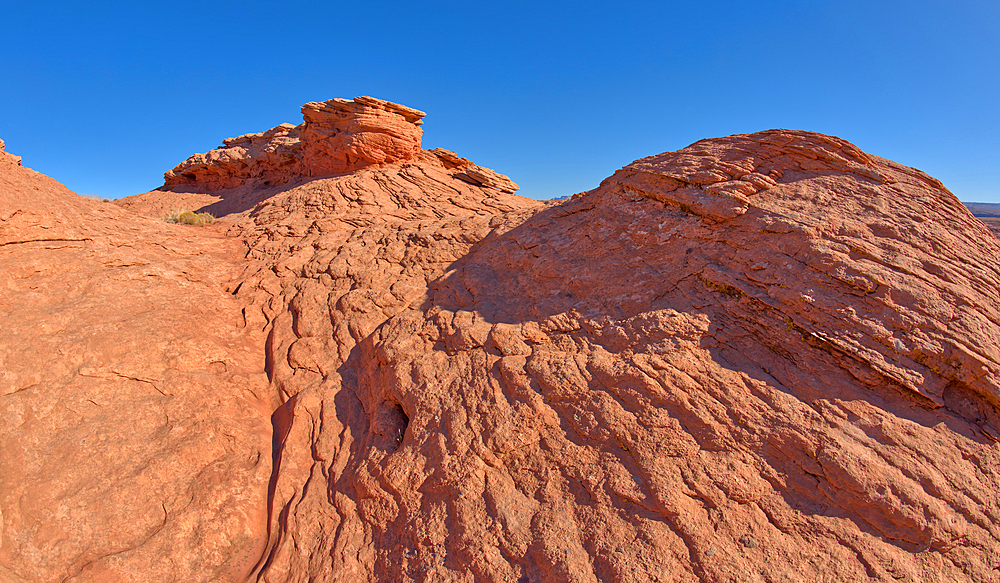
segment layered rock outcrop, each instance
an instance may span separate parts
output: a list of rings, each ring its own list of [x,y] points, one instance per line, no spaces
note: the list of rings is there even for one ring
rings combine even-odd
[[[224,140],[222,147],[203,154],[195,154],[165,174],[165,186],[169,188],[188,185],[215,190],[237,187],[251,181],[264,184],[282,183],[301,176],[323,176],[346,173],[374,164],[390,163],[415,159],[420,150],[423,112],[397,104],[368,97],[358,97],[353,100],[336,98],[320,103],[310,102],[302,106],[303,123],[297,126],[285,123],[264,132],[248,134]]]
[[[230,236],[224,245],[215,232],[165,226],[118,247],[113,230],[92,235],[90,245],[152,258],[154,238],[177,241],[158,251],[168,267],[178,249],[203,249],[212,273],[191,284],[209,329],[187,329],[168,319],[164,329],[134,331],[141,338],[191,334],[230,338],[240,358],[226,369],[252,378],[254,350],[267,382],[168,376],[191,370],[162,360],[163,344],[126,343],[134,360],[153,363],[124,383],[170,389],[180,410],[209,406],[213,417],[185,425],[187,439],[224,450],[218,482],[183,511],[209,513],[179,520],[171,487],[136,488],[128,508],[174,508],[148,541],[170,540],[177,550],[205,544],[197,560],[133,536],[132,555],[96,544],[97,529],[79,532],[77,548],[43,562],[36,541],[63,528],[66,512],[21,511],[14,501],[27,496],[14,461],[4,466],[4,537],[22,546],[0,546],[0,573],[30,581],[82,580],[443,581],[995,581],[1000,570],[1000,393],[999,242],[938,181],[916,170],[865,153],[843,140],[809,132],[771,131],[711,140],[637,161],[590,191],[553,205],[512,196],[501,181],[449,151],[417,152],[412,159],[372,164],[348,174],[268,185],[247,181],[226,196],[255,203],[215,224]],[[59,398],[80,410],[75,394],[82,368],[22,327],[11,335],[25,363],[33,345],[50,357],[59,379],[34,378],[29,367],[4,369],[8,384],[23,388],[0,402],[19,411],[60,411]],[[38,316],[80,322],[91,306],[24,265],[27,247],[0,246],[0,273],[25,273],[16,290],[52,305]],[[54,435],[125,424],[119,417],[70,417],[62,429],[41,427],[29,440],[9,421],[2,451],[55,460]],[[246,470],[232,466],[260,443],[221,425],[231,417],[250,434],[270,414],[271,456]],[[157,315],[186,269],[125,280],[163,298],[146,306]],[[27,234],[91,222],[75,215],[12,224]],[[65,489],[43,500],[52,509],[74,494],[79,513],[103,514],[80,490]],[[70,348],[125,371],[109,348]],[[191,457],[188,474],[178,453],[168,477],[198,475],[201,458]],[[213,512],[230,519],[211,532],[193,528]],[[166,432],[142,436],[149,447],[177,447]],[[139,410],[137,392],[116,396],[120,409]],[[246,534],[246,551],[232,551],[230,531]],[[74,441],[62,440],[60,456],[84,455]],[[156,191],[126,203],[139,210],[152,204]],[[129,557],[158,555],[167,559],[155,567]],[[99,334],[77,322],[79,341]],[[151,222],[114,214],[120,225]],[[85,394],[97,402],[111,384]],[[130,456],[120,467],[146,468]],[[14,343],[0,352],[11,363]],[[226,403],[244,403],[240,417]]]
[[[258,186],[283,184],[297,178],[328,176],[352,172],[368,166],[417,160],[421,153],[422,125],[423,112],[398,104],[369,97],[357,97],[353,100],[337,98],[322,102],[309,102],[302,106],[303,122],[297,126],[285,123],[264,132],[248,134],[224,140],[223,146],[204,154],[195,154],[165,174],[165,187],[169,189],[186,186],[213,191],[238,187],[249,183]],[[473,183],[497,187],[512,193],[518,188],[509,179],[488,169],[482,169],[448,152],[455,160],[463,160],[472,171],[470,177]]]

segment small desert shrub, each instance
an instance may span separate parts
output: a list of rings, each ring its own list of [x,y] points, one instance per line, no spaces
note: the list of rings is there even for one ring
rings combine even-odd
[[[200,226],[214,222],[215,218],[211,213],[206,212],[198,213],[191,211],[174,211],[161,218],[164,222]]]

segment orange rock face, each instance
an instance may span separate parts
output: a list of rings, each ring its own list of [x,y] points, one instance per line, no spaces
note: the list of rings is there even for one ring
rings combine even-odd
[[[1000,570],[1000,323],[1000,242],[938,182],[919,171],[864,153],[843,140],[811,133],[776,130],[699,142],[683,150],[636,161],[591,191],[554,205],[521,199],[483,169],[443,149],[392,162],[361,152],[382,141],[360,137],[330,150],[373,162],[358,171],[325,178],[291,178],[281,186],[247,182],[218,194],[211,178],[199,194],[155,191],[121,203],[140,213],[191,196],[232,213],[210,230],[162,225],[62,192],[59,217],[27,219],[28,197],[15,198],[0,233],[36,233],[0,247],[0,272],[8,278],[7,321],[25,321],[4,338],[2,458],[0,573],[16,581],[95,580],[296,581],[995,581]],[[67,467],[90,476],[108,476],[101,487],[39,487]],[[28,239],[57,231],[83,248],[66,252]],[[90,449],[76,437],[91,430],[131,437]],[[91,291],[113,269],[123,270],[113,300]],[[50,256],[70,275],[56,279],[31,258]],[[159,406],[168,419],[190,419],[181,434],[157,425]],[[178,300],[201,315],[193,322],[165,308]],[[134,490],[124,475],[151,476]],[[85,401],[117,403],[100,413]],[[99,328],[91,314],[120,323]],[[120,314],[98,306],[116,300]],[[106,509],[91,500],[119,500]]]
[[[175,226],[135,216],[113,205],[82,198],[51,179],[9,161],[10,155],[0,161],[0,316],[5,321],[0,341],[0,582],[241,580],[251,573],[266,547],[268,485],[271,474],[271,398],[261,356],[265,340],[260,330],[245,326],[240,304],[230,293],[240,272],[243,244],[216,231]]]

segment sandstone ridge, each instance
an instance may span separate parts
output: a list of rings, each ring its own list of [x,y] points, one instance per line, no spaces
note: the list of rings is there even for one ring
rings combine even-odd
[[[14,581],[631,581],[996,581],[1000,570],[1000,265],[1000,243],[937,179],[862,151],[844,140],[811,132],[775,130],[708,140],[629,164],[591,191],[548,205],[513,195],[502,178],[449,151],[403,148],[405,123],[419,131],[420,112],[356,100],[304,108],[318,128],[367,112],[351,132],[331,133],[327,143],[360,135],[353,152],[380,143],[381,161],[316,152],[315,159],[363,165],[327,176],[249,175],[247,163],[233,192],[255,202],[207,230],[161,224],[130,214],[184,193],[153,190],[121,208],[78,199],[28,169],[0,165],[0,186],[14,192],[1,219],[0,271],[12,293],[0,306],[9,322],[34,309],[3,338],[0,517],[4,520],[0,575]],[[270,169],[304,164],[304,127],[281,126],[226,147],[297,142],[291,158],[247,156]],[[122,317],[109,328],[87,318],[92,309],[110,318],[111,295],[94,282],[113,274]],[[207,190],[220,183],[221,160],[194,172],[189,188]],[[189,323],[169,308],[180,293],[199,316]],[[70,477],[46,489],[56,467],[76,463]]]

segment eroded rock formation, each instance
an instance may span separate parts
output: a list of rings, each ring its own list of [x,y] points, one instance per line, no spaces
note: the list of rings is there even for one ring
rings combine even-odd
[[[298,177],[326,176],[351,172],[367,166],[415,160],[420,152],[423,112],[397,104],[369,97],[357,97],[353,100],[336,98],[321,103],[309,102],[302,106],[303,122],[297,126],[285,123],[264,132],[248,134],[224,140],[223,146],[204,154],[195,154],[165,174],[165,187],[170,188],[191,184],[199,189],[218,190],[240,186],[249,182],[260,185],[283,183]]]
[[[11,395],[0,397],[4,409],[1,572],[17,581],[97,580],[436,581],[996,581],[1000,570],[1000,380],[1000,243],[934,178],[817,133],[776,130],[699,142],[685,149],[636,161],[591,191],[553,205],[514,196],[488,173],[445,149],[367,165],[348,174],[268,185],[250,181],[218,196],[214,177],[203,188],[234,212],[216,224],[228,234],[157,224],[113,209],[102,222],[83,213],[112,207],[59,194],[73,213],[27,221],[5,210],[2,234],[91,229],[71,252],[27,240],[0,247],[0,269],[17,299],[4,299],[8,315],[38,304],[36,320],[76,343],[63,351],[26,324],[10,333],[0,354]],[[102,485],[49,490],[26,512],[24,476],[41,484],[43,469],[24,470],[10,450],[41,467],[96,455],[75,436],[125,425],[125,417],[86,410],[83,395],[101,404],[111,390],[120,410],[146,411],[145,393],[175,408],[164,419],[195,417],[179,435],[217,450],[170,456],[173,486],[135,487],[115,474]],[[103,331],[83,324],[107,296],[90,292],[103,270],[121,270],[125,299],[146,307],[145,327],[113,326],[120,352],[95,342]],[[135,523],[127,551],[95,542],[99,528],[61,532],[76,520],[118,524],[92,501],[95,493],[161,520]],[[96,450],[133,474],[162,475],[147,455],[119,455],[108,439]],[[240,347],[213,359],[173,349],[177,335]],[[184,280],[201,317],[187,327],[166,308]],[[81,255],[92,257],[73,279],[29,266],[32,257],[50,257],[53,265]],[[165,422],[140,440],[149,451],[178,451]],[[24,430],[25,411],[56,411],[63,425]],[[122,204],[149,213],[157,198],[197,195],[156,190]],[[220,471],[181,511],[170,502],[205,483],[204,466]],[[271,455],[250,463],[269,415]],[[38,540],[76,540],[47,556]],[[8,363],[33,362],[30,354],[48,354],[45,369]],[[230,522],[198,532],[214,513]],[[120,243],[123,227],[140,234]]]

